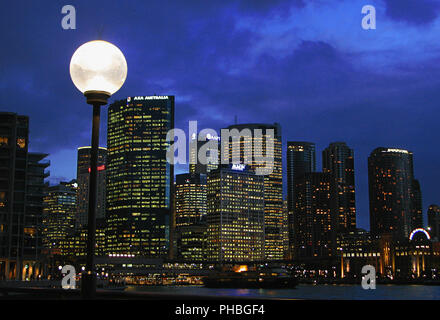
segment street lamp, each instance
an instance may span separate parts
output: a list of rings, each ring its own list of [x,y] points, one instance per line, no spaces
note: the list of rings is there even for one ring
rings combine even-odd
[[[100,110],[101,106],[106,104],[109,97],[114,93],[119,90],[125,81],[127,74],[127,64],[123,53],[114,45],[108,42],[100,40],[96,40],[85,43],[78,48],[73,55],[70,62],[70,73],[72,80],[75,85],[85,96],[88,104],[93,106],[92,132],[90,162],[89,194],[88,213],[88,227],[86,268],[82,275],[82,281],[81,290],[84,298],[93,298],[96,292],[96,273],[94,269],[95,240],[96,224],[97,180],[97,172],[100,118]]]

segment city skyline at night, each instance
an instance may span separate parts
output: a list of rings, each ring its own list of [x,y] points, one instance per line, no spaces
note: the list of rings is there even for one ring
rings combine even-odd
[[[6,102],[11,97],[20,97],[2,105],[3,110],[31,116],[32,150],[51,154],[51,184],[70,180],[76,177],[76,148],[90,144],[89,107],[82,105],[82,95],[72,89],[67,67],[70,57],[79,45],[100,35],[120,47],[126,56],[129,67],[127,83],[109,102],[137,94],[174,94],[176,98],[176,128],[187,128],[188,120],[197,120],[202,127],[221,128],[234,124],[235,115],[240,123],[280,123],[283,129],[283,155],[288,140],[316,142],[316,150],[322,150],[332,141],[345,141],[355,152],[357,223],[369,230],[367,157],[373,149],[380,146],[412,150],[415,154],[414,163],[423,194],[423,211],[425,215],[429,204],[439,202],[435,187],[440,175],[432,159],[439,157],[434,134],[440,110],[437,106],[440,70],[436,53],[439,24],[436,13],[440,5],[431,1],[420,1],[416,9],[407,1],[375,0],[369,2],[377,8],[377,30],[362,30],[361,25],[363,0],[322,4],[299,1],[279,1],[272,5],[250,1],[227,4],[212,1],[203,4],[161,3],[119,5],[106,2],[77,3],[78,18],[76,30],[63,30],[60,25],[62,2],[52,2],[42,7],[35,3],[7,2],[4,11],[10,13],[0,22],[3,30],[15,30],[3,36],[11,48],[2,52],[0,61],[9,61],[3,67],[0,90],[1,101]],[[106,117],[103,113],[101,145],[105,147]],[[122,16],[126,17],[122,27],[109,22],[116,21]],[[176,166],[176,173],[186,173],[186,167]],[[99,9],[102,15],[92,15]]]
[[[323,311],[328,318],[328,306],[315,308],[301,300],[440,300],[440,195],[438,191],[440,150],[437,136],[440,113],[440,0],[348,0],[124,1],[120,0],[84,2],[5,0],[1,9],[0,94],[0,300],[148,300],[163,318],[198,317],[270,317],[284,304],[290,312],[304,305],[308,312]],[[343,315],[344,307],[329,308]]]

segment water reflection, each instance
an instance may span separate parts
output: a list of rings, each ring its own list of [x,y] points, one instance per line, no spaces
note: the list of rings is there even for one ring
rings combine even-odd
[[[391,300],[395,299],[412,300],[430,299],[431,300],[440,300],[440,286],[404,285],[399,286],[395,285],[378,285],[376,290],[365,290],[359,285],[300,285],[294,289],[216,289],[206,288],[199,286],[159,286],[155,287],[135,286],[126,288],[127,291],[158,292],[163,293],[204,296],[211,296],[232,297],[237,296],[241,297],[262,298],[299,299],[318,299],[369,300]]]

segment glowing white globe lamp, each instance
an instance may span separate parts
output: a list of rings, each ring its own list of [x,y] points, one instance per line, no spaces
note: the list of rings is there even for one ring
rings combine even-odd
[[[119,48],[109,42],[101,40],[94,40],[81,45],[75,52],[72,57],[70,63],[70,74],[73,82],[78,89],[88,98],[88,102],[94,102],[89,100],[89,97],[100,95],[107,98],[119,90],[125,82],[127,75],[127,63],[123,54]]]

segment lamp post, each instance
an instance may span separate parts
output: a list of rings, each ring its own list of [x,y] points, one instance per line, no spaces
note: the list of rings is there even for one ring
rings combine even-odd
[[[123,53],[115,46],[108,42],[100,40],[96,40],[85,43],[78,48],[73,55],[70,62],[70,74],[73,82],[78,89],[83,93],[86,98],[87,103],[93,106],[92,133],[91,143],[89,189],[88,220],[87,253],[86,267],[82,275],[81,291],[83,298],[89,299],[94,298],[96,291],[96,272],[94,268],[96,221],[97,187],[97,171],[100,121],[100,110],[102,105],[106,105],[109,97],[114,93],[119,90],[125,81],[127,74],[127,64]]]

